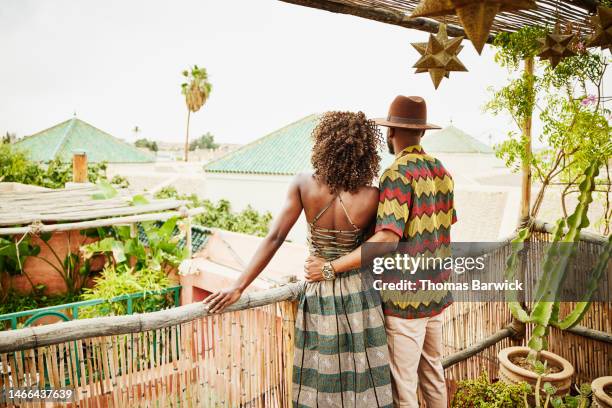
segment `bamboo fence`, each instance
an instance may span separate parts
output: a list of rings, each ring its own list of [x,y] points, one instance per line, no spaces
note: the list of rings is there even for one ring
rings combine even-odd
[[[295,307],[293,303],[300,290],[300,283],[293,283],[276,288],[250,293],[229,308],[228,313],[211,316],[201,303],[147,314],[88,319],[0,333],[0,390],[18,386],[74,386],[80,407],[172,407],[181,406],[224,407],[288,407],[291,403],[291,379]],[[514,329],[512,316],[504,302],[467,302],[455,302],[445,313],[444,332],[445,356],[443,362],[451,395],[456,381],[475,377],[484,371],[492,378],[497,377],[497,354],[504,347],[525,343],[524,339],[512,339],[521,331]],[[575,383],[582,383],[609,374],[612,366],[612,324],[610,320],[611,302],[594,303],[579,327],[569,332],[550,331],[549,349],[569,360],[576,367]],[[511,247],[505,243],[487,255],[487,268],[501,275]],[[579,260],[597,256],[602,250],[601,240],[584,235],[579,250]],[[526,265],[525,272],[527,280],[537,275],[542,254],[536,252]],[[548,241],[549,235],[544,225],[536,225],[533,242]],[[601,284],[609,285],[612,276],[609,269]],[[567,302],[561,309],[565,311],[573,305]],[[20,407],[43,406],[21,403]]]
[[[69,402],[46,403],[7,402],[6,407],[144,407],[265,407],[282,408],[291,406],[291,373],[294,320],[293,305],[289,302],[280,302],[238,312],[207,316],[176,325],[135,333],[87,338],[19,351],[0,354],[0,390],[12,388],[69,388],[74,390],[76,396]]]
[[[552,327],[548,339],[548,349],[565,358],[573,364],[576,370],[574,381],[578,384],[590,382],[595,378],[612,374],[612,302],[594,302],[578,327],[567,331],[562,331]],[[444,332],[445,356],[453,355],[475,344],[481,343],[482,339],[492,336],[512,324],[513,318],[505,302],[455,302],[445,313]],[[524,345],[531,334],[532,327],[528,325],[524,336],[517,340],[512,339],[517,333],[509,332],[500,340],[494,344],[481,350],[477,354],[447,368],[446,375],[448,382],[477,377],[483,370],[492,378],[496,378],[498,367],[497,354],[502,348],[518,345]],[[578,268],[585,265],[593,265],[603,248],[604,238],[584,232],[581,237],[576,264]],[[537,244],[529,253],[533,258],[525,263],[525,281],[534,281],[541,272],[540,268],[546,246]],[[503,273],[507,257],[510,252],[509,245],[498,249],[488,257],[487,267],[496,272],[499,280],[503,282]],[[536,222],[535,231],[530,240],[533,243],[549,242],[551,225]],[[612,270],[610,266],[600,283],[600,288],[612,288]],[[576,302],[562,302],[560,310],[562,317],[575,307]]]

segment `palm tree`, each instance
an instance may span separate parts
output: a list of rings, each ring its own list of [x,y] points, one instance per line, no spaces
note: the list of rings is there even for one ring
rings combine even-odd
[[[182,93],[185,97],[186,105],[188,110],[186,134],[184,149],[184,159],[186,163],[188,161],[189,143],[189,130],[190,116],[192,112],[195,113],[202,107],[207,100],[212,90],[212,85],[208,80],[207,72],[205,68],[200,68],[195,64],[192,69],[183,71],[183,75],[186,79],[186,82],[181,85]]]
[[[141,131],[141,130],[137,124],[132,130],[132,131],[134,135],[135,140],[139,139],[138,138],[138,136]]]

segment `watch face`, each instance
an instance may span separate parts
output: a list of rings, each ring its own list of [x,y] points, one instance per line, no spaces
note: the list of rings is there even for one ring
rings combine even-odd
[[[327,263],[326,265],[325,263],[322,269],[323,278],[326,280],[332,280],[335,278],[335,274],[332,267],[330,263]]]

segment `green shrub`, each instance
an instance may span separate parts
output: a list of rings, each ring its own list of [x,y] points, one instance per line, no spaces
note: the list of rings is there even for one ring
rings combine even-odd
[[[189,151],[193,151],[197,149],[216,149],[220,146],[214,141],[214,136],[209,132],[206,133],[199,138],[190,142],[189,145]]]
[[[200,199],[196,194],[186,195],[182,195],[178,193],[174,187],[167,187],[160,190],[155,196],[157,198],[173,198],[188,201],[188,208],[201,207],[205,208],[204,213],[194,218],[196,222],[207,227],[216,228],[258,236],[265,236],[268,232],[272,216],[270,212],[261,213],[249,206],[241,212],[233,212],[229,201],[225,200],[221,200],[216,203],[206,199]]]
[[[172,283],[164,270],[144,269],[137,270],[122,267],[118,268],[108,265],[98,277],[94,279],[94,286],[83,290],[82,300],[92,300],[101,299],[109,301],[114,298],[119,296],[142,292],[154,292],[170,287]],[[133,301],[133,313],[153,312],[173,305],[173,299],[171,295],[153,294],[149,293],[140,298]],[[109,302],[84,308],[80,312],[80,317],[84,318],[113,315],[122,315],[127,313],[127,304],[124,300],[119,302]]]
[[[159,149],[158,145],[157,145],[156,141],[151,141],[147,139],[143,138],[144,139],[139,139],[135,141],[134,145],[137,147],[141,148],[145,148],[153,152],[157,152]]]
[[[548,382],[541,383],[541,376],[534,389],[528,383],[508,384],[502,381],[491,383],[486,373],[483,372],[477,379],[460,381],[455,395],[451,404],[451,408],[531,408],[534,400],[536,408],[585,408],[589,407],[591,391],[590,384],[584,384],[575,388],[576,395],[555,396],[557,389]],[[539,375],[543,374],[544,370],[540,370]]]
[[[25,152],[15,149],[11,144],[0,144],[0,182],[14,182],[51,188],[63,188],[67,182],[72,181],[72,164],[63,162],[57,159],[45,164],[37,163],[29,160]],[[88,178],[90,182],[95,183],[106,178],[106,171],[107,167],[106,163],[90,163],[88,166]]]
[[[510,408],[523,407],[528,394],[530,393],[530,386],[526,384],[511,385],[500,381],[491,383],[486,373],[482,373],[477,379],[460,381],[451,405],[454,408]]]
[[[45,296],[38,292],[34,292],[30,294],[26,295],[17,292],[11,289],[6,294],[1,300],[0,305],[0,315],[5,314],[29,310],[75,302],[81,300],[78,295],[70,294],[54,296]]]

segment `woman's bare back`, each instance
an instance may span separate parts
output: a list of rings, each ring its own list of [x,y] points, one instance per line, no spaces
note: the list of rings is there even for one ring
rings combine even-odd
[[[306,217],[307,222],[311,223],[326,206],[330,205],[317,221],[316,225],[321,228],[336,230],[350,231],[355,229],[351,222],[358,228],[366,231],[375,221],[379,195],[377,187],[363,187],[354,193],[344,192],[339,193],[342,202],[336,198],[338,194],[332,194],[329,188],[318,180],[311,174],[305,173],[300,176],[299,186],[300,196]],[[348,218],[342,205],[343,203],[349,216]]]

